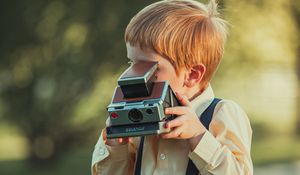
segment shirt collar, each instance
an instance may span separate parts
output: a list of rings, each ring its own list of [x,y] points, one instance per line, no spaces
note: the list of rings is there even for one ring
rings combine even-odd
[[[190,105],[194,111],[195,111],[198,116],[202,116],[201,115],[205,110],[211,103],[215,97],[214,93],[210,84],[209,85],[199,96],[198,96],[190,102]]]

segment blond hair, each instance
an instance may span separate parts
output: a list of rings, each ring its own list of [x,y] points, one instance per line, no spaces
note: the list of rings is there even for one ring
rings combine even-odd
[[[225,42],[227,33],[226,26],[226,21],[220,18],[217,9],[218,6],[215,0],[211,0],[209,4],[206,5],[196,1],[188,0],[164,0],[151,4],[143,9],[132,18],[125,31],[125,42],[126,42],[133,46],[138,46],[142,49],[151,49],[169,60],[177,72],[181,67],[190,68],[194,65],[203,64],[206,66],[206,71],[202,80],[204,82],[209,82],[214,74],[223,55]]]

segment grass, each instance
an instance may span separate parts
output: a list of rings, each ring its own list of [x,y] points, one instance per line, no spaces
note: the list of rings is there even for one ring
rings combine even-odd
[[[40,167],[29,165],[28,161],[22,160],[16,160],[0,161],[0,174],[5,175],[17,175],[19,174],[28,175],[81,175],[91,174],[90,171],[90,166],[91,158],[92,154],[91,149],[85,148],[86,149],[78,150],[73,150],[68,153],[62,158],[58,161],[50,165]]]

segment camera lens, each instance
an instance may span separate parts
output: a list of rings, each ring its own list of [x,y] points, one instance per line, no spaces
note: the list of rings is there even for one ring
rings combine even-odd
[[[136,122],[138,122],[142,120],[143,118],[143,114],[137,109],[131,109],[128,113],[128,117],[131,121]]]

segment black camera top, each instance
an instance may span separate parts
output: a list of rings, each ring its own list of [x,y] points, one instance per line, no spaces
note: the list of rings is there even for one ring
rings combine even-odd
[[[158,62],[146,61],[140,61],[130,66],[120,77],[118,81],[118,85],[120,86],[122,91],[125,98],[132,98],[150,96],[153,85],[153,81],[155,80],[155,73],[157,69],[158,65]]]

